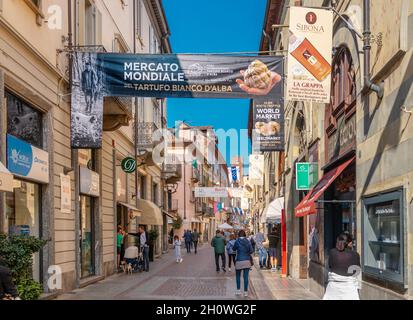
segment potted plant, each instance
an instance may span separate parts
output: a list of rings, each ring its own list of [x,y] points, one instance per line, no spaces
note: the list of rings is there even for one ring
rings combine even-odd
[[[177,216],[175,220],[173,221],[172,225],[173,229],[178,230],[182,227],[183,221],[181,216]]]
[[[0,255],[3,257],[5,265],[10,268],[12,275],[13,282],[16,286],[19,293],[20,298],[24,300],[35,300],[39,298],[43,290],[41,284],[34,280],[32,276],[33,260],[33,254],[41,250],[43,246],[48,242],[35,237],[23,236],[9,236],[0,233]]]
[[[158,232],[157,228],[153,228],[155,229],[152,229],[148,232],[149,236],[149,259],[150,261],[154,261],[154,249],[156,241],[159,236],[159,232]]]

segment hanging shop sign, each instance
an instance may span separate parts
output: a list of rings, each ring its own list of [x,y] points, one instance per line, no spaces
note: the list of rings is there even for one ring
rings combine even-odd
[[[61,192],[61,210],[60,208],[61,213],[71,214],[71,179],[69,175],[66,175],[62,173],[60,174]]]
[[[72,75],[71,137],[71,144],[73,148],[101,148],[103,112],[103,100],[104,96],[145,97],[212,98],[243,98],[252,99],[259,97],[279,102],[283,97],[283,56],[255,56],[199,55],[160,55],[76,52],[73,54]]]
[[[11,135],[7,134],[7,167],[10,172],[23,178],[46,184],[49,183],[49,155],[48,153],[25,142]]]
[[[100,195],[100,177],[98,173],[91,170],[85,167],[80,166],[80,192],[81,194],[88,195],[94,197],[99,197]]]
[[[242,188],[228,188],[229,197],[234,198],[242,198],[244,193],[244,189]]]
[[[262,186],[264,183],[264,155],[262,154],[251,154],[249,157],[249,184]]]
[[[244,210],[248,210],[249,208],[249,199],[247,198],[242,198],[241,201],[241,209]]]
[[[318,180],[318,164],[316,163],[296,163],[296,190],[310,190],[317,184]]]
[[[242,198],[252,199],[253,197],[254,186],[253,185],[250,180],[250,178],[244,177],[243,192]]]
[[[131,173],[135,172],[135,171],[137,167],[136,159],[135,159],[131,157],[126,157],[126,158],[122,160],[121,165],[122,170],[127,173]]]
[[[292,101],[307,101],[319,103],[330,103],[331,74],[332,70],[331,63],[332,56],[333,20],[333,13],[331,10],[300,7],[291,7],[290,13],[288,69],[288,75],[286,99]]]
[[[197,198],[201,197],[220,198],[224,198],[228,197],[228,189],[225,187],[196,187],[195,190],[195,197]]]
[[[263,98],[261,99],[254,99],[253,106],[253,122],[252,143],[252,147],[254,151],[258,152],[285,151],[284,140],[284,109],[283,100],[277,101]]]
[[[239,182],[240,178],[240,170],[238,166],[233,166],[228,169],[229,171],[230,183],[235,183]]]

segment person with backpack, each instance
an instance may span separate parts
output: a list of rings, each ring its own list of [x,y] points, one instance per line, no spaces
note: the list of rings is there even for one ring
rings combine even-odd
[[[235,266],[236,270],[236,283],[237,289],[236,294],[237,296],[241,295],[241,274],[243,271],[244,287],[244,297],[248,297],[248,291],[249,273],[251,266],[251,256],[253,252],[253,249],[250,241],[246,238],[246,234],[244,230],[240,230],[238,236],[239,236],[235,243],[232,250],[236,252],[236,262]]]
[[[231,271],[231,265],[233,262],[233,264],[235,268],[236,260],[236,252],[233,251],[233,247],[235,243],[235,236],[234,234],[230,234],[230,239],[227,244],[226,247],[229,262],[228,263],[228,269],[230,273]]]

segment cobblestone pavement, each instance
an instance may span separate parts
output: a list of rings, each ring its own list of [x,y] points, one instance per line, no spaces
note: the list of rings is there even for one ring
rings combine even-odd
[[[183,257],[184,261],[180,264],[176,263],[172,250],[150,264],[150,271],[131,275],[118,274],[84,288],[65,294],[61,295],[56,299],[65,300],[144,300],[148,299],[161,300],[210,300],[257,299],[252,287],[248,298],[240,297],[235,297],[235,271],[223,273],[225,272],[216,273],[213,250],[209,245],[205,244],[198,251],[197,256],[193,253],[189,254],[183,253]]]
[[[258,270],[258,260],[255,261],[255,266],[250,274],[250,292],[248,298],[235,296],[235,271],[216,273],[213,250],[209,245],[205,244],[198,251],[198,255],[182,253],[184,261],[180,264],[176,264],[172,249],[150,264],[150,272],[146,272],[129,275],[119,274],[109,277],[99,282],[60,296],[56,299],[63,300],[187,300],[257,300],[317,300],[316,296],[310,293],[305,287],[305,283],[286,278],[281,278],[279,274],[266,270]]]

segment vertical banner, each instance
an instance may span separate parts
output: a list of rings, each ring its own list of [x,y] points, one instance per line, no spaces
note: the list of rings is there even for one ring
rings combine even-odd
[[[73,54],[72,72],[71,115],[71,144],[72,148],[87,148],[96,149],[101,148],[103,121],[103,99],[105,95],[105,74],[102,69],[102,65],[97,53],[83,52],[77,52]]]
[[[253,99],[253,121],[252,144],[253,151],[258,152],[284,151],[285,147],[284,140],[284,108],[281,98],[279,103],[274,100],[262,98]]]
[[[331,74],[332,70],[331,64],[332,54],[333,20],[333,12],[325,9],[317,9],[301,7],[291,7],[290,13],[288,71],[287,92],[286,99],[292,101],[308,101],[318,103],[330,103]]]
[[[251,154],[249,158],[249,183],[253,185],[257,185],[262,186],[264,183],[264,155],[260,154]]]

